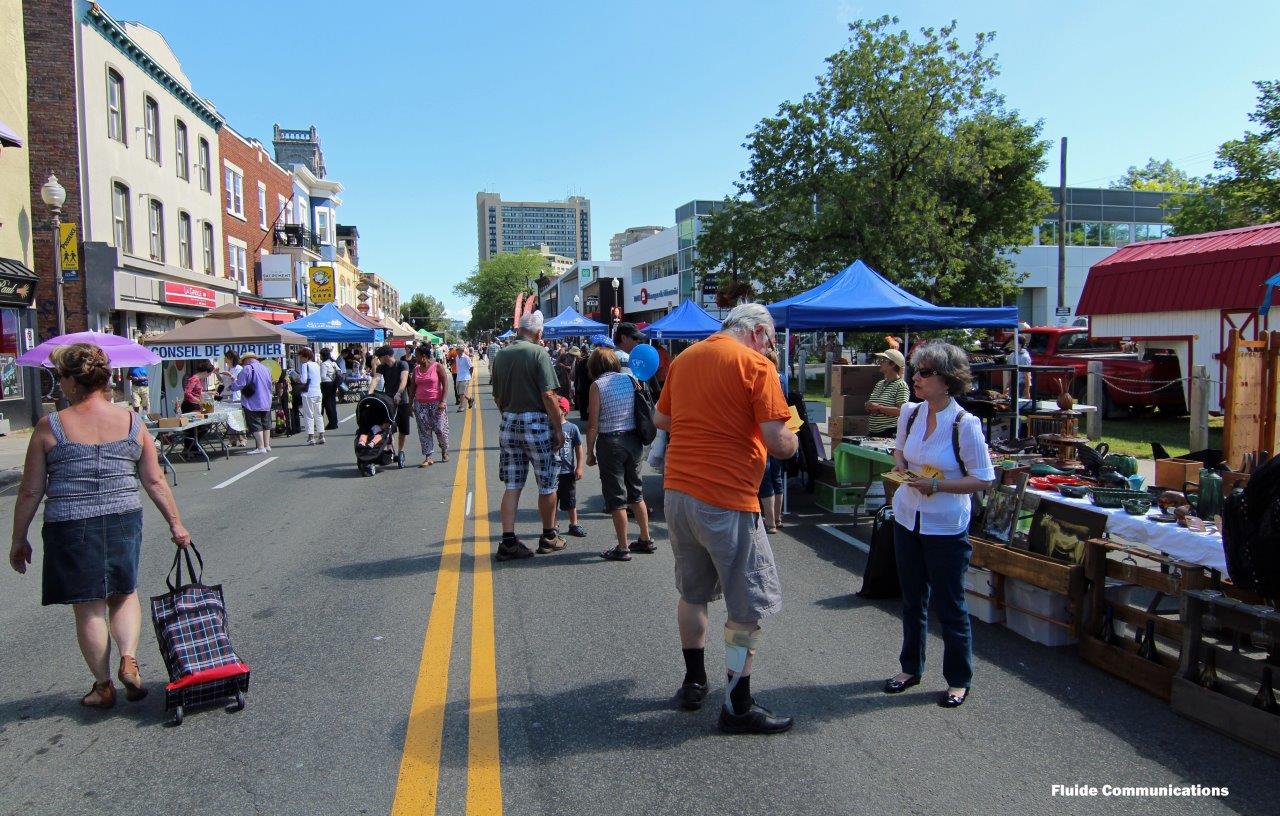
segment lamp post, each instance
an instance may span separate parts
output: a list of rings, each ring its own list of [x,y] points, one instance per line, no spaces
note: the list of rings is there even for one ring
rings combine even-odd
[[[579,312],[581,311],[579,307],[580,303],[580,295],[574,295],[573,300],[574,306],[574,310]]]
[[[621,311],[618,298],[619,297],[620,279],[616,277],[610,279],[613,292],[613,309],[610,311],[616,310],[615,314],[617,315],[612,322],[612,330],[616,331],[617,326],[620,322]]]
[[[64,281],[61,267],[60,226],[61,209],[66,199],[66,190],[58,181],[56,175],[51,175],[41,189],[41,197],[45,204],[51,209],[53,224],[52,228],[57,318],[57,335],[65,335]]]

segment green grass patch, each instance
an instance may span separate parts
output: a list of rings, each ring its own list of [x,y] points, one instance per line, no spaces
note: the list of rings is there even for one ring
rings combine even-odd
[[[1189,453],[1190,420],[1186,417],[1161,417],[1157,414],[1149,416],[1108,420],[1103,420],[1101,441],[1108,443],[1111,453],[1125,454],[1148,459],[1152,458],[1151,442],[1159,442],[1172,457]],[[1223,418],[1210,416],[1209,421],[1209,449],[1221,448]]]

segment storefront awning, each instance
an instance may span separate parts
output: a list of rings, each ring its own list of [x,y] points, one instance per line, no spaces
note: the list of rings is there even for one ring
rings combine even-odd
[[[0,120],[0,147],[23,147],[23,142],[21,137],[4,122]]]
[[[28,308],[33,304],[36,294],[37,275],[20,261],[14,259],[0,258],[0,305]]]
[[[270,323],[279,324],[284,324],[295,320],[296,316],[292,314],[281,312],[259,311],[260,310],[246,309],[247,313],[251,316]]]

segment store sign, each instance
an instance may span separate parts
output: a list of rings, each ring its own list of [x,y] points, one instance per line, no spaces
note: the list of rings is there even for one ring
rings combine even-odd
[[[649,309],[663,309],[673,307],[679,303],[678,276],[668,276],[667,278],[659,279],[649,282],[654,288],[643,287],[639,293],[631,295],[633,303],[645,306]]]
[[[595,295],[589,295],[585,301],[585,307],[588,313],[592,313],[598,311],[599,307],[599,297]]]
[[[31,278],[0,275],[0,304],[12,306],[30,307],[33,303],[36,293],[36,281]]]
[[[288,299],[294,297],[293,257],[285,254],[270,254],[262,257],[260,262],[262,279],[262,297],[277,299]]]
[[[579,283],[580,287],[590,283],[595,280],[599,267],[595,265],[585,265],[579,268]]]
[[[214,308],[217,304],[215,291],[211,289],[182,283],[162,282],[161,302],[167,305],[174,305],[210,309]]]
[[[366,314],[370,311],[370,305],[366,302],[361,302],[356,307],[361,313]]]
[[[333,303],[335,298],[334,269],[330,266],[314,266],[309,269],[309,298],[312,303],[318,305]]]
[[[180,344],[160,344],[146,346],[163,360],[219,359],[228,351],[234,351],[241,355],[252,352],[265,359],[284,357],[284,344],[280,342],[261,342],[257,343],[202,343]]]

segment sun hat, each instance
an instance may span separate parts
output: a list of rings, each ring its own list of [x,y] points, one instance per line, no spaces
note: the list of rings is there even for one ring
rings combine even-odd
[[[887,359],[894,364],[901,370],[905,368],[906,363],[904,355],[896,349],[890,349],[875,354],[875,357]]]

